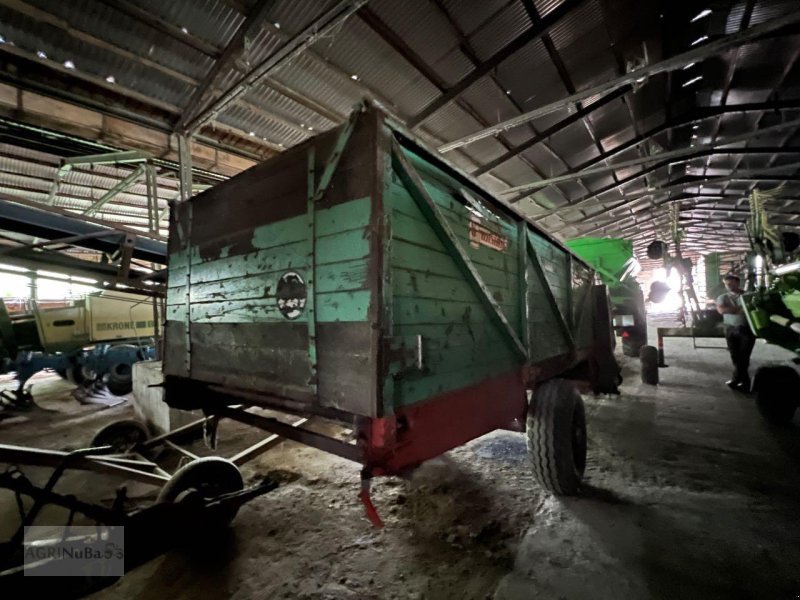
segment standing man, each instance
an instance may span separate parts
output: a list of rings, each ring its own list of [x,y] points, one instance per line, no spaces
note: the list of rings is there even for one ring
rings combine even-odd
[[[750,378],[748,373],[750,358],[755,342],[755,337],[748,324],[739,300],[743,292],[740,286],[740,278],[732,273],[728,273],[723,279],[727,291],[718,297],[716,301],[718,312],[723,315],[723,320],[727,345],[734,368],[732,380],[725,382],[732,389],[746,393],[750,391],[751,385]]]

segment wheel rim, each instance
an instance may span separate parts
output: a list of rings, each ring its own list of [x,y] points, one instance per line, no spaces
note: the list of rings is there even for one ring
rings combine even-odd
[[[93,446],[111,446],[114,452],[119,453],[129,452],[147,439],[147,434],[139,425],[127,424],[110,428],[108,431],[100,432],[93,441]]]
[[[202,499],[212,499],[235,490],[226,486],[217,484],[210,482],[204,482],[200,483],[196,482],[182,489],[178,490],[174,497],[173,502],[181,502],[189,496],[193,494],[199,495]]]
[[[243,489],[243,481],[240,473],[234,464],[222,459],[214,459],[210,457],[206,459],[199,459],[179,469],[165,486],[159,495],[159,501],[177,502],[192,494],[209,499],[225,494]]]

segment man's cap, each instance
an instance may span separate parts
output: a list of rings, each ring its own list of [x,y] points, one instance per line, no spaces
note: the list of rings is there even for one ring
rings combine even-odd
[[[730,272],[726,274],[725,274],[723,278],[723,280],[727,280],[734,279],[738,281],[742,280],[741,279],[736,273]]]

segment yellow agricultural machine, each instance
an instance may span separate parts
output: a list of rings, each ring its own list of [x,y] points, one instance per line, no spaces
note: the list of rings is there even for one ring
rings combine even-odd
[[[24,313],[11,314],[0,299],[0,373],[16,372],[18,389],[3,396],[5,407],[24,408],[31,404],[31,394],[24,386],[32,376],[43,369],[52,369],[73,383],[80,384],[101,380],[105,382],[110,392],[116,395],[123,395],[131,391],[131,364],[154,357],[155,313],[151,299],[127,293],[103,291],[70,302],[68,306],[56,308],[40,308],[34,301]]]

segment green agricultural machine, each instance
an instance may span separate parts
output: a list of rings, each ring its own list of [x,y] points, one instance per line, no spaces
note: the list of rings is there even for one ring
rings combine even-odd
[[[636,271],[639,267],[634,255],[632,241],[619,239],[586,237],[567,241],[566,246],[590,265],[608,288],[611,302],[613,326],[622,343],[622,351],[626,356],[639,357],[641,348],[647,344],[647,330],[645,304],[642,290],[635,278]]]
[[[764,204],[774,192],[761,192],[755,189],[750,198],[751,217],[748,228],[752,251],[746,258],[749,274],[748,280],[754,289],[742,295],[740,299],[750,326],[755,335],[796,354],[795,363],[800,362],[800,259],[797,232],[779,232],[769,224]],[[753,390],[759,410],[766,419],[777,424],[783,424],[791,421],[800,402],[800,374],[794,365],[780,364],[759,367],[753,381]]]
[[[154,315],[151,301],[135,295],[118,292],[99,292],[78,300],[70,301],[67,306],[55,308],[40,308],[34,301],[26,312],[11,315],[0,298],[0,373],[16,372],[18,387],[15,392],[3,394],[4,402],[0,407],[20,409],[30,406],[32,399],[24,385],[32,376],[43,369],[53,369],[72,383],[81,384],[103,379],[112,394],[123,395],[131,391],[131,366],[134,362],[154,357],[155,349],[152,339],[154,334]]]
[[[381,108],[369,103],[356,110],[349,121],[176,206],[171,215],[164,357],[165,401],[173,407],[233,419],[352,460],[362,466],[362,502],[374,518],[368,494],[371,476],[405,473],[424,461],[496,429],[527,430],[533,473],[545,487],[559,494],[578,493],[586,461],[586,426],[580,390],[614,393],[621,379],[615,359],[607,291],[588,264],[418,140]],[[352,443],[245,411],[240,404],[261,406],[291,414],[335,419],[353,430]]]

